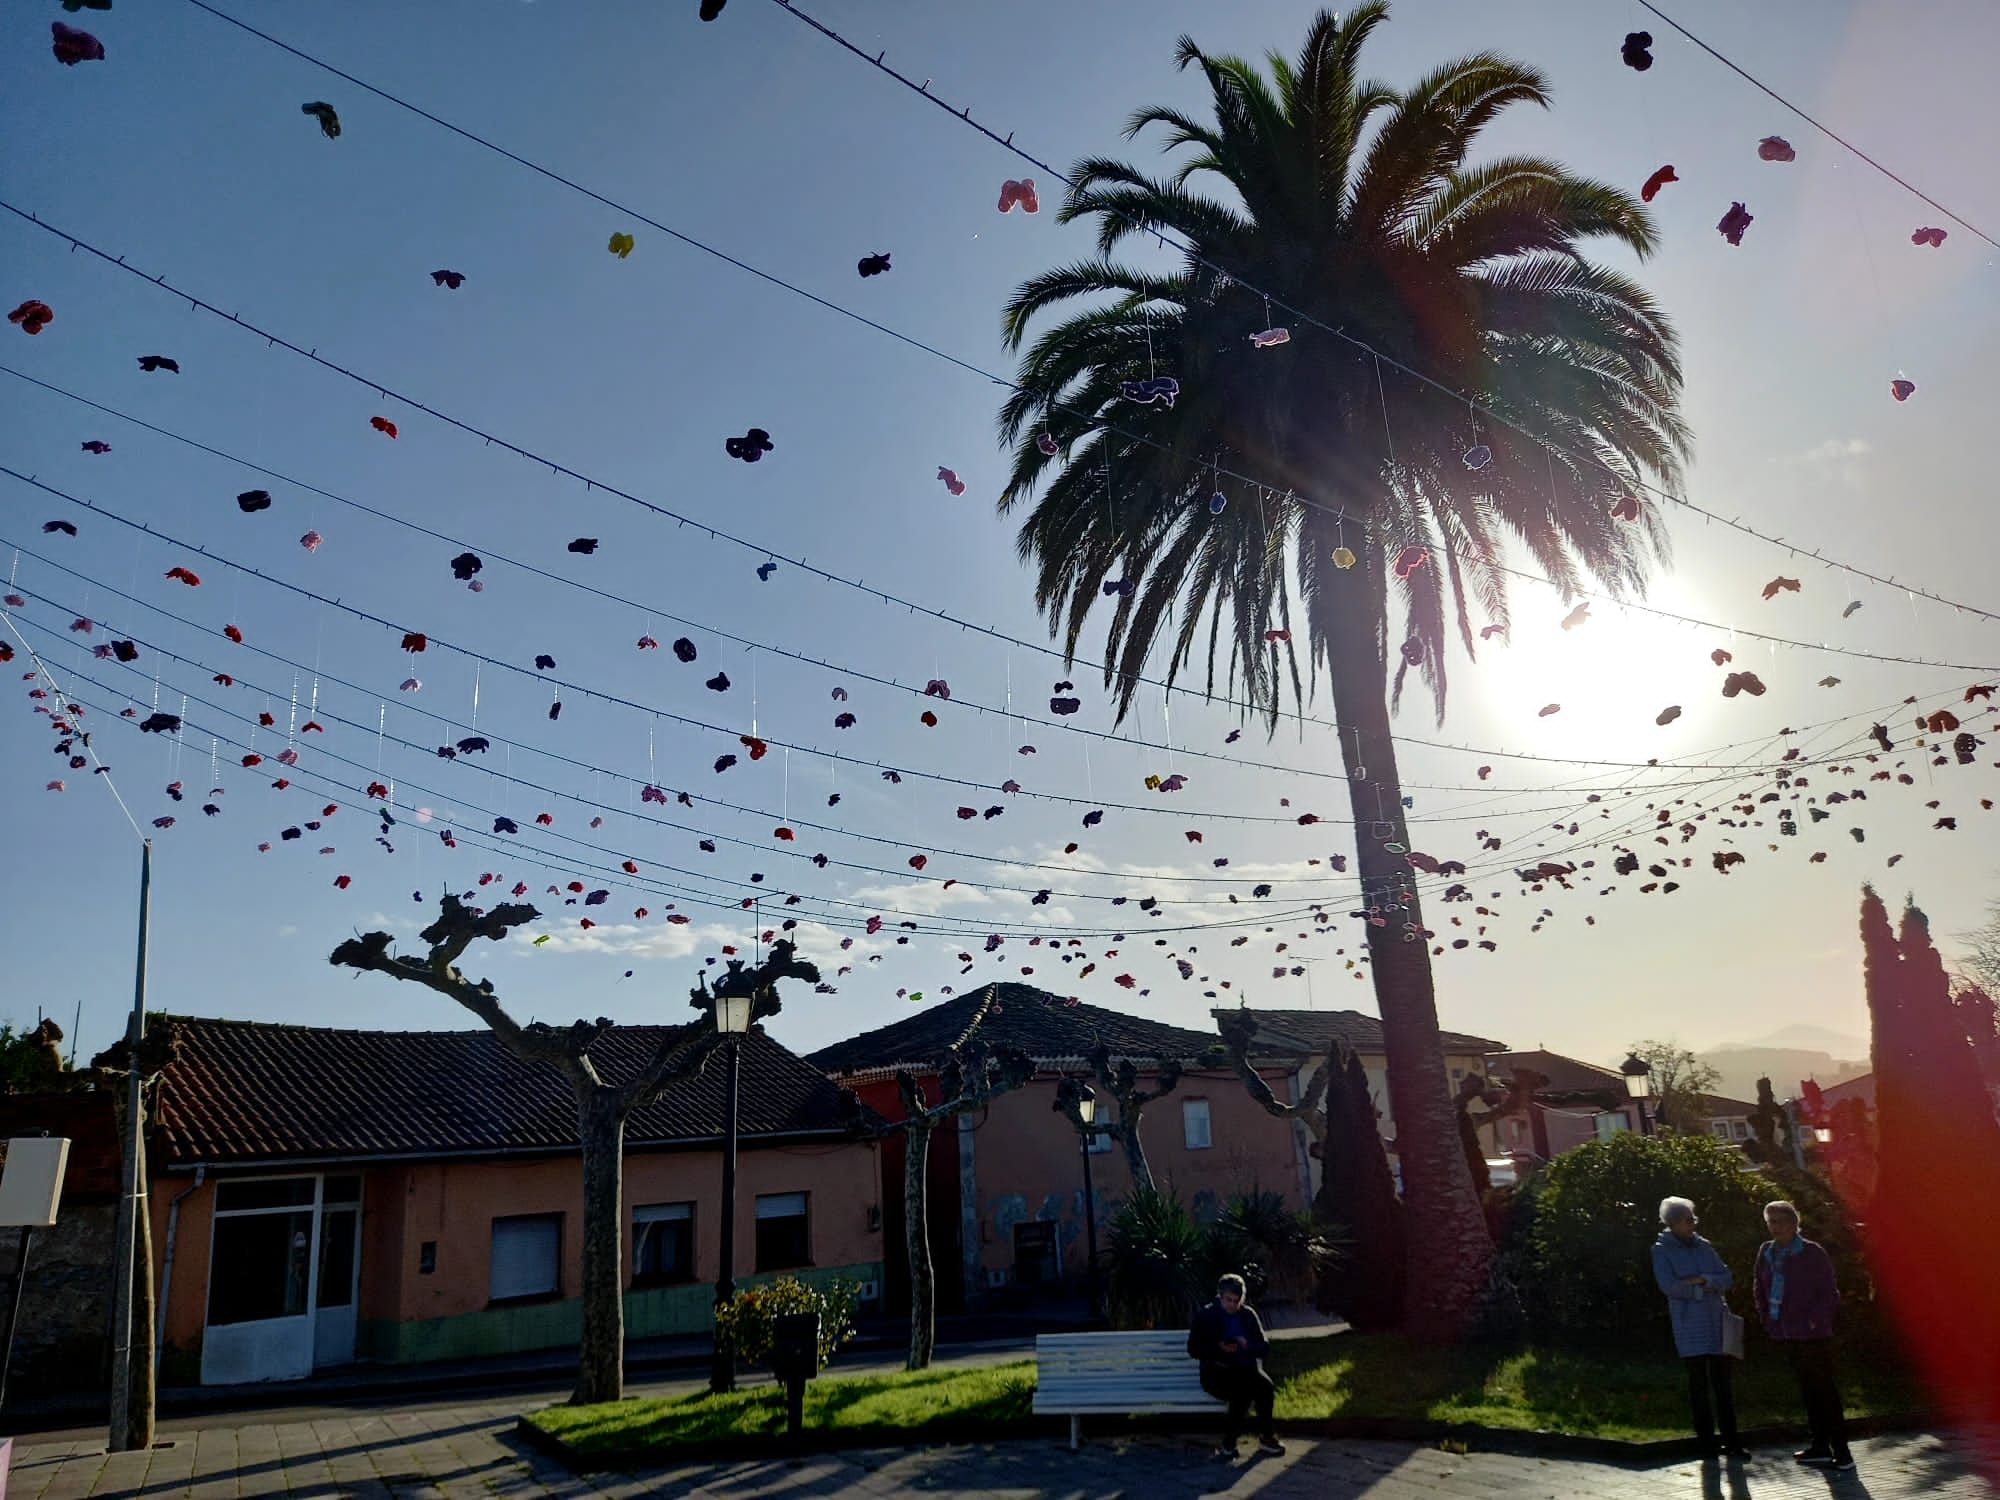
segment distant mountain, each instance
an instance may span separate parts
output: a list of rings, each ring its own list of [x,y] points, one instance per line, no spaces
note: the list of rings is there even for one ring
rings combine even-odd
[[[1863,1037],[1809,1024],[1793,1024],[1747,1042],[1721,1044],[1710,1050],[1723,1052],[1753,1048],[1799,1049],[1826,1053],[1835,1058],[1863,1058],[1869,1055],[1868,1041]]]
[[[1793,1046],[1729,1045],[1698,1054],[1700,1059],[1716,1069],[1720,1075],[1715,1092],[1733,1099],[1755,1101],[1758,1077],[1769,1076],[1779,1101],[1796,1095],[1801,1081],[1810,1077],[1824,1087],[1869,1072],[1865,1049],[1858,1058],[1839,1058],[1824,1050]]]

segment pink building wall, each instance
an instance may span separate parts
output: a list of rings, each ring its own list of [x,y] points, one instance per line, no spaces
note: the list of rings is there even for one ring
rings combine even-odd
[[[1080,1277],[1085,1269],[1082,1163],[1077,1132],[1067,1118],[1053,1109],[1059,1079],[1046,1074],[1020,1090],[998,1097],[983,1115],[962,1116],[958,1138],[962,1184],[969,1180],[976,1190],[969,1201],[961,1195],[967,1275],[974,1293],[993,1287],[989,1273],[1011,1273],[1015,1262],[1014,1227],[1024,1222],[1055,1221],[1063,1274]],[[1174,1093],[1145,1107],[1140,1133],[1157,1186],[1175,1193],[1200,1216],[1211,1214],[1232,1195],[1257,1188],[1281,1194],[1289,1207],[1306,1207],[1301,1151],[1292,1123],[1269,1116],[1252,1100],[1235,1073],[1188,1074]],[[1122,1144],[1090,1157],[1101,1244],[1104,1223],[1131,1192],[1131,1178]],[[1195,1099],[1207,1102],[1212,1146],[1192,1149],[1187,1146],[1182,1107]],[[1264,1076],[1281,1099],[1288,1097],[1286,1075],[1271,1069]],[[1112,1106],[1100,1092],[1101,1106],[1109,1119]]]

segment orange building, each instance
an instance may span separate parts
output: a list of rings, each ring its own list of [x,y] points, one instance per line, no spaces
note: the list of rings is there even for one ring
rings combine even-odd
[[[180,1022],[181,1052],[162,1077],[151,1140],[151,1196],[165,1383],[283,1380],[358,1361],[409,1362],[509,1353],[574,1344],[579,1336],[582,1185],[573,1096],[556,1070],[517,1061],[488,1031],[388,1033],[201,1019]],[[736,1231],[739,1284],[782,1273],[880,1286],[882,1255],[879,1150],[828,1078],[756,1029],[742,1043]],[[624,1169],[626,1331],[633,1338],[706,1331],[718,1272],[723,1070],[712,1066],[629,1118]],[[620,1027],[591,1049],[607,1082],[630,1076],[654,1050],[663,1027]]]
[[[993,1048],[1013,1047],[1035,1060],[1034,1081],[933,1134],[927,1184],[930,1241],[941,1311],[1081,1284],[1087,1268],[1082,1140],[1054,1102],[1062,1078],[1090,1079],[1089,1057],[1099,1046],[1139,1067],[1141,1088],[1152,1089],[1161,1060],[1198,1058],[1218,1045],[1220,1037],[1064,999],[1026,984],[1000,984],[997,1001],[976,1034]],[[1280,1193],[1292,1208],[1304,1207],[1310,1195],[1303,1142],[1290,1122],[1271,1117],[1252,1100],[1232,1067],[1187,1072],[1174,1092],[1144,1108],[1139,1132],[1156,1186],[1179,1195],[1199,1217],[1209,1217],[1233,1194],[1259,1190]],[[964,1035],[988,992],[985,987],[817,1052],[808,1059],[887,1119],[904,1117],[895,1075],[907,1070],[921,1079],[930,1103],[938,1102],[937,1066],[952,1043]],[[902,1208],[903,1140],[894,1135],[883,1142],[886,1296],[891,1311],[906,1306],[907,1282]],[[1099,1230],[1132,1190],[1125,1151],[1099,1134],[1090,1148],[1092,1194]],[[1293,1063],[1259,1069],[1280,1099],[1289,1098]],[[1116,1117],[1111,1098],[1099,1088],[1100,1120]]]

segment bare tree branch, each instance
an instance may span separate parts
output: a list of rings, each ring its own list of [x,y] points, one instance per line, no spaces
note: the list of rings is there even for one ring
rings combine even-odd
[[[448,894],[442,899],[440,917],[418,935],[431,949],[424,959],[391,954],[392,936],[378,930],[341,943],[329,957],[333,965],[378,972],[426,986],[462,1005],[490,1028],[508,1050],[523,1061],[552,1063],[574,1081],[596,1086],[603,1083],[586,1051],[611,1023],[601,1020],[594,1028],[581,1020],[565,1030],[538,1024],[523,1027],[497,1001],[490,980],[469,981],[455,964],[475,937],[503,940],[510,930],[538,919],[541,913],[532,905],[505,903],[479,914],[464,906],[457,896]]]

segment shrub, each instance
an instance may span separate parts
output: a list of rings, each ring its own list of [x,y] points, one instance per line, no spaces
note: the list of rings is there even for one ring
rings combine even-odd
[[[770,1283],[741,1290],[715,1310],[718,1337],[733,1347],[738,1358],[749,1364],[766,1364],[771,1348],[774,1319],[784,1315],[817,1312],[820,1317],[818,1364],[823,1369],[837,1348],[853,1334],[853,1315],[858,1299],[858,1286],[843,1280],[815,1287],[788,1275]]]
[[[1619,1135],[1563,1153],[1544,1169],[1531,1193],[1522,1292],[1537,1333],[1580,1339],[1608,1336],[1629,1339],[1638,1328],[1666,1328],[1667,1312],[1651,1271],[1650,1248],[1659,1231],[1657,1208],[1662,1198],[1675,1194],[1694,1200],[1703,1234],[1713,1242],[1735,1276],[1738,1289],[1730,1299],[1744,1307],[1756,1247],[1764,1240],[1761,1205],[1778,1195],[1770,1181],[1745,1167],[1741,1157],[1708,1135]]]
[[[1115,1327],[1132,1329],[1185,1326],[1207,1291],[1208,1241],[1204,1231],[1178,1199],[1155,1189],[1134,1192],[1110,1220],[1105,1258],[1108,1307]]]
[[[1231,1198],[1206,1230],[1208,1283],[1225,1273],[1234,1271],[1244,1277],[1253,1302],[1272,1297],[1288,1301],[1305,1301],[1313,1295],[1321,1264],[1336,1253],[1334,1245],[1316,1227],[1310,1215],[1286,1209],[1282,1195],[1255,1189]]]

